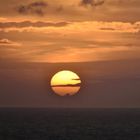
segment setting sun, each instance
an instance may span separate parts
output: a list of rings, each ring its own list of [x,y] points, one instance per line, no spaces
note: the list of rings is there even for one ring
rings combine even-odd
[[[81,82],[80,77],[75,73],[71,71],[65,70],[58,72],[52,77],[51,82],[51,86],[53,91],[57,94],[61,96],[69,95],[73,95],[77,93],[79,91]]]

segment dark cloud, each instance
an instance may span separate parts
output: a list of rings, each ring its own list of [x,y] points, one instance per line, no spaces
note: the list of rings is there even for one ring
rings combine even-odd
[[[71,80],[79,81],[81,79],[78,78],[76,78],[74,79]]]
[[[72,84],[60,85],[52,85],[52,87],[78,87],[82,84],[80,83],[76,83],[78,84]]]
[[[104,0],[82,0],[80,4],[80,5],[84,6],[88,6],[88,5],[93,7],[102,5],[103,3],[104,5]]]
[[[113,31],[116,29],[112,28],[100,28],[100,30],[102,30]]]
[[[34,14],[39,16],[43,16],[45,14],[44,10],[48,5],[48,3],[41,1],[37,2],[30,3],[26,5],[20,5],[17,9],[18,13],[23,14]]]
[[[69,24],[68,22],[55,22],[57,23],[51,22],[37,22],[26,21],[22,22],[1,22],[0,24],[0,28],[9,28],[14,27],[18,28],[27,27],[50,27],[48,26],[60,27],[65,26]]]

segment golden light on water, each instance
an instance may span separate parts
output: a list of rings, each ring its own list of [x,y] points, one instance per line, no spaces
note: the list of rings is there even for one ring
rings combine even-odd
[[[51,85],[52,89],[56,94],[61,96],[70,95],[74,95],[80,90],[80,86],[81,82],[80,77],[75,73],[71,71],[67,70],[63,70],[63,71],[58,72],[52,77],[51,81]]]

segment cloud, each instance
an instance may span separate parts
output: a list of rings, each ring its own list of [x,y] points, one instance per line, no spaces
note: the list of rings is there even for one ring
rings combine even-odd
[[[116,29],[112,28],[106,27],[108,28],[99,28],[102,30],[107,30],[110,31],[108,30],[113,31]]]
[[[0,25],[0,31],[9,32],[9,31],[26,32],[38,32],[49,33],[47,32],[56,33],[63,33],[67,34],[76,33],[90,32],[94,31],[103,32],[109,32],[126,33],[139,33],[140,29],[140,26],[139,21],[134,23],[126,22],[100,22],[96,21],[78,22],[36,22],[26,21],[24,22],[1,22]]]
[[[40,22],[42,21],[38,22],[24,21],[22,22],[0,22],[0,28],[10,28],[14,27],[18,28],[31,27],[51,27],[49,26],[60,27],[65,26],[69,23],[67,22]]]
[[[1,46],[7,45],[5,46],[10,45],[16,46],[19,45],[17,46],[21,45],[18,43],[5,38],[1,39],[0,40],[0,46],[3,45]]]
[[[76,83],[78,84],[72,84],[60,85],[52,85],[52,87],[77,87],[81,86],[81,83]]]
[[[28,15],[34,15],[41,16],[45,16],[45,14],[56,13],[56,14],[62,11],[63,11],[64,8],[63,8],[62,4],[56,3],[49,3],[42,1],[37,1],[39,2],[28,3],[30,4],[21,5],[16,8],[16,10],[19,14]]]
[[[0,42],[0,44],[11,44],[12,42],[10,40],[6,39],[1,39]]]
[[[81,79],[78,78],[76,78],[71,80],[78,81]]]
[[[76,22],[72,23],[66,27],[69,27],[69,31],[71,29],[72,31],[72,29],[76,31],[74,32],[78,31],[83,32],[92,31],[107,32],[112,32],[127,33],[138,33],[140,30],[139,22],[132,23],[128,22],[102,22],[98,21],[100,22],[96,21],[89,21],[85,22]]]
[[[20,47],[16,47],[8,45],[6,45],[0,48],[0,57],[7,60],[8,59],[15,59],[15,61],[40,62],[50,62],[54,63],[63,62],[76,62],[97,61],[102,61],[128,59],[140,58],[139,53],[140,53],[139,42],[137,42],[136,36],[132,35],[133,39],[125,35],[127,34],[121,35],[123,34],[115,36],[117,35],[110,34],[109,37],[106,33],[102,38],[101,34],[99,34],[99,39],[97,33],[96,32],[94,37],[94,35],[89,35],[85,34],[81,36],[79,36],[83,33],[78,33],[80,34],[72,35],[70,40],[64,36],[60,38],[57,34],[53,34],[52,33],[53,37],[50,41],[49,38],[51,35],[44,34],[45,38],[42,36],[40,37],[45,39],[40,42],[36,42],[39,41],[36,37],[31,35],[31,37],[35,39],[34,40],[25,42],[22,41],[22,43]],[[21,35],[24,39],[25,40],[24,36]],[[78,80],[78,78],[76,82],[80,82]],[[46,40],[47,44],[43,44],[45,43]],[[77,79],[73,79],[71,80],[75,80]],[[27,34],[24,35],[27,36]]]
[[[0,7],[0,16],[7,19],[8,20],[12,19],[13,20],[26,20],[30,19],[37,20],[41,19],[42,20],[57,21],[61,20],[66,21],[95,21],[113,21],[115,16],[115,21],[135,22],[140,19],[139,18],[140,12],[139,8],[140,6],[140,1],[136,0],[127,0],[129,1],[121,0],[27,0],[21,1],[17,0],[13,0],[10,4],[8,0],[4,0],[4,2],[1,2]]]
[[[94,7],[99,6],[103,4],[104,4],[104,0],[82,0],[80,4],[80,5],[85,6],[90,6]]]
[[[21,14],[26,14],[24,15],[30,14],[34,14],[40,16],[44,16],[45,12],[44,14],[44,8],[45,10],[48,5],[48,3],[41,1],[36,2],[30,3],[26,5],[21,5],[17,8],[17,12]]]
[[[1,17],[0,18],[0,22],[6,22],[7,20],[7,18]]]
[[[66,23],[64,21],[64,26],[54,26],[61,23],[61,22],[56,23],[51,21],[49,24],[52,26],[48,26],[48,23],[39,22],[33,22],[18,22],[13,24],[9,23],[5,24],[5,28],[0,28],[4,31],[13,31],[5,34],[7,38],[12,40],[17,40],[22,43],[22,47],[15,47],[13,50],[13,46],[6,45],[1,47],[0,54],[2,58],[9,59],[14,58],[18,61],[20,60],[24,61],[33,62],[74,62],[93,61],[127,59],[139,58],[139,40],[140,22],[133,23],[129,22],[94,22],[90,21],[86,22],[72,22]],[[44,44],[46,42],[49,44]],[[39,24],[41,23],[41,27]],[[9,41],[4,41],[7,42]],[[3,32],[2,33],[3,36]]]

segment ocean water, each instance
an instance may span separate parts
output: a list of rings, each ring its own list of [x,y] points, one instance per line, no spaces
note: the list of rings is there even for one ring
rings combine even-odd
[[[0,109],[0,140],[140,140],[140,109]]]

